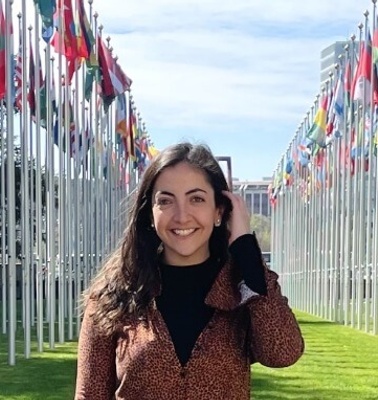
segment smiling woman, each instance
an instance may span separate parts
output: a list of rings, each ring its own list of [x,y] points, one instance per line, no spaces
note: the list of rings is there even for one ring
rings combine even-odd
[[[250,233],[249,214],[242,198],[230,192],[222,170],[207,146],[180,143],[163,150],[151,163],[144,173],[131,212],[129,222],[122,245],[105,264],[86,294],[86,307],[80,335],[75,399],[108,400],[161,400],[171,398],[177,400],[250,399],[250,364],[257,362],[270,367],[292,366],[303,353],[304,345],[300,330],[286,299],[281,293],[276,274],[266,268],[256,237]]]

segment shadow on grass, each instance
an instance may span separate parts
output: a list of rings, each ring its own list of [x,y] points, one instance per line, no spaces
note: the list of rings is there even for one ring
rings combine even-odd
[[[321,320],[314,320],[312,321],[299,318],[298,317],[298,321],[301,326],[304,325],[312,325],[316,326],[325,325],[341,325],[331,321]]]

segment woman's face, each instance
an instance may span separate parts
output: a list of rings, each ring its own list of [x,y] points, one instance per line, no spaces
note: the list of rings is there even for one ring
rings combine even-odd
[[[193,265],[205,261],[209,256],[209,240],[215,224],[221,217],[220,209],[216,207],[213,188],[206,179],[204,172],[183,162],[174,166],[164,169],[155,182],[152,195],[152,207],[153,221],[156,231],[164,246],[163,259],[167,264],[179,266]]]

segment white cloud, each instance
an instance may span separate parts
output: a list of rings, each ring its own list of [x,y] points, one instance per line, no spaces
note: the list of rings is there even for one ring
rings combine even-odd
[[[266,1],[236,0],[230,2],[215,0],[130,0],[126,2],[113,0],[110,8],[106,2],[96,2],[93,9],[99,11],[99,20],[104,26],[104,32],[112,37],[111,42],[121,64],[134,81],[132,88],[136,102],[155,142],[166,143],[168,134],[174,141],[200,131],[208,143],[215,143],[218,152],[223,152],[219,147],[220,131],[227,150],[235,156],[237,168],[245,168],[250,157],[255,158],[258,166],[253,177],[269,174],[286,148],[294,135],[296,128],[310,108],[319,89],[320,50],[335,40],[343,40],[353,32],[357,33],[357,24],[363,20],[364,2],[319,0],[315,2],[305,2],[297,0]],[[238,132],[234,134],[235,144],[225,135],[233,126],[238,128]],[[249,141],[240,145],[236,139]],[[252,150],[256,148],[256,154],[249,154]],[[236,175],[242,176],[242,172],[237,170]],[[272,143],[272,137],[280,144]]]

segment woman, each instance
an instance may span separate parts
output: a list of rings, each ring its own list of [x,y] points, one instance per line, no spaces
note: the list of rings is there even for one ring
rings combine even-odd
[[[130,215],[130,219],[122,245],[107,262],[87,292],[86,305],[79,342],[76,394],[74,399],[107,400],[111,399],[144,400],[204,400],[225,399],[246,400],[250,398],[250,364],[257,362],[270,367],[284,367],[294,364],[303,353],[304,345],[298,325],[277,282],[277,275],[265,267],[255,235],[250,233],[249,214],[242,199],[229,191],[221,168],[207,147],[182,143],[168,148],[160,153],[144,172]]]

